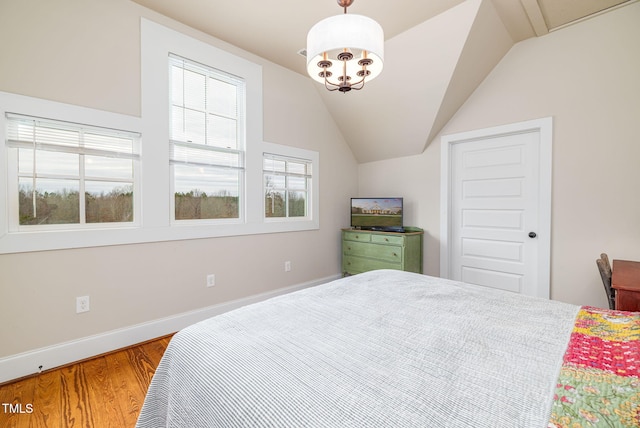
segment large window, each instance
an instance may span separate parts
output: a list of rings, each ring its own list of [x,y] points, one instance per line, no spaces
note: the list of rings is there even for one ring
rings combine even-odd
[[[170,74],[170,159],[173,181],[174,209],[174,220],[227,219],[240,219],[245,166],[244,80],[212,68],[172,55],[169,60]]]
[[[309,214],[309,206],[312,183],[312,164],[311,160],[265,153],[263,157],[263,170],[265,201],[265,218],[306,218]]]
[[[9,168],[0,171],[0,254],[69,248],[309,230],[319,229],[319,153],[294,146],[297,141],[283,141],[284,145],[269,143],[263,140],[262,67],[258,64],[142,18],[141,23],[141,93],[140,116],[127,115],[9,93],[0,92],[0,126],[5,136],[0,144],[0,164]],[[272,154],[272,165],[265,166],[265,153]]]
[[[31,230],[35,228],[72,228],[87,225],[94,227],[117,223],[134,223],[135,216],[136,195],[134,191],[139,153],[138,135],[133,133],[7,113],[7,143],[11,173],[9,177],[10,219],[9,230]]]

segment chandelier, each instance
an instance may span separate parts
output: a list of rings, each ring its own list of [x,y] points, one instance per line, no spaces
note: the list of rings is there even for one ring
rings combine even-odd
[[[339,91],[345,93],[351,90],[359,90],[363,88],[366,82],[370,81],[379,75],[383,68],[384,48],[384,35],[382,27],[374,20],[361,15],[347,14],[347,9],[355,0],[337,0],[338,4],[344,8],[344,14],[327,18],[314,25],[307,34],[307,71],[314,80],[324,84],[329,91]]]

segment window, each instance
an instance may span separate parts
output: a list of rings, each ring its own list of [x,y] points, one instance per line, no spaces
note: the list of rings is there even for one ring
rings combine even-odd
[[[124,244],[310,230],[319,229],[319,152],[302,148],[265,142],[263,136],[262,66],[142,18],[141,23],[141,95],[140,116],[127,115],[14,94],[0,92],[0,127],[6,136],[0,144],[0,164],[8,168],[0,172],[0,254]],[[305,189],[293,182],[298,173],[289,167],[283,202],[288,205],[275,216],[265,217],[264,152],[289,161],[311,160],[313,175]],[[20,185],[22,189],[22,207],[19,203]],[[10,138],[8,130],[11,126],[15,131]],[[272,175],[280,177],[280,171],[272,171]]]
[[[174,220],[229,219],[240,219],[243,196],[245,165],[244,106],[244,80],[203,65],[172,55],[169,60],[170,74],[170,160],[172,175],[174,202]]]
[[[136,200],[135,184],[137,165],[139,161],[139,134],[66,122],[6,113],[7,143],[11,173],[9,179],[9,199],[12,199],[9,229],[14,231],[31,230],[35,228],[48,228],[67,229],[90,225],[94,227],[117,223],[134,224]]]
[[[265,218],[300,218],[309,216],[309,204],[312,185],[312,161],[310,160],[265,153],[263,157],[263,169],[265,204]]]

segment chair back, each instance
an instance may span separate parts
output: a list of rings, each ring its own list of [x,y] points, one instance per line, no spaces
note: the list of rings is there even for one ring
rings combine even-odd
[[[608,301],[609,309],[615,309],[615,289],[612,288],[612,271],[607,254],[603,253],[600,258],[596,260],[596,261],[605,290],[607,297]]]

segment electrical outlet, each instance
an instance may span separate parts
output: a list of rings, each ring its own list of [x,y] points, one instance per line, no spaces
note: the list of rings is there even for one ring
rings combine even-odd
[[[90,300],[89,296],[82,296],[76,298],[76,313],[80,313],[87,312],[90,310]]]
[[[208,274],[206,278],[206,283],[207,287],[211,287],[215,286],[215,274]]]
[[[292,268],[291,265],[291,261],[285,261],[284,266],[285,273],[286,272],[290,272]]]

